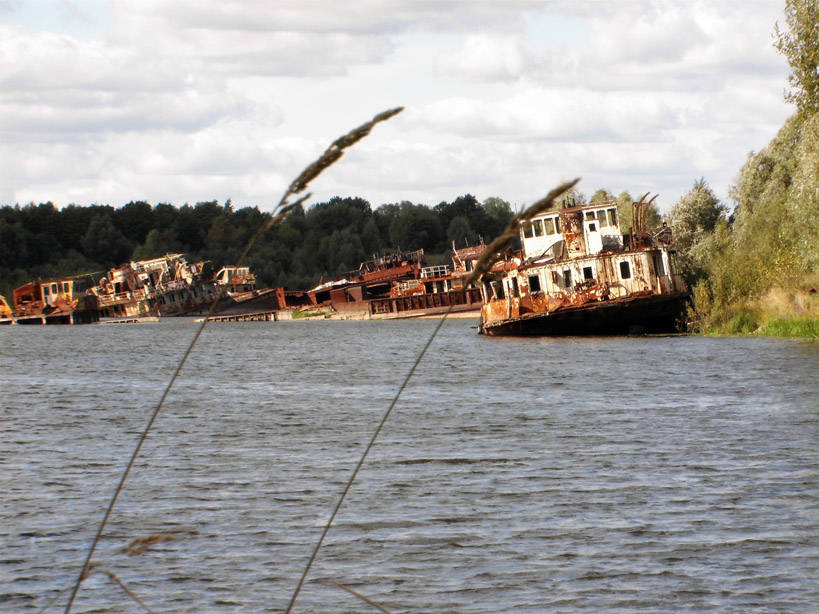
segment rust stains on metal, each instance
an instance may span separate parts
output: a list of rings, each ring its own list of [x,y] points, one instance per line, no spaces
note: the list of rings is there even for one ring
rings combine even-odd
[[[666,225],[653,230],[645,227],[647,210],[657,196],[646,202],[647,194],[634,204],[633,228],[625,237],[620,233],[615,202],[609,201],[544,212],[521,227],[522,251],[505,255],[504,265],[481,277],[483,300],[480,331],[485,334],[503,335],[627,334],[637,332],[673,332],[679,329],[685,310],[688,291],[679,271],[671,231]]]

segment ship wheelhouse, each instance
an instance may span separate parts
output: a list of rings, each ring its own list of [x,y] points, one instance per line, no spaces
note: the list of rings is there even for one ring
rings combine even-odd
[[[481,331],[490,334],[561,334],[561,332],[527,333],[528,329],[554,331],[553,326],[545,324],[544,316],[573,313],[576,326],[567,328],[565,334],[585,334],[586,330],[595,334],[615,334],[639,330],[641,326],[626,322],[634,314],[640,314],[641,321],[647,322],[646,331],[667,330],[682,316],[687,290],[678,267],[669,229],[665,227],[651,231],[638,230],[625,235],[621,234],[615,201],[598,203],[544,212],[520,225],[521,252],[508,256],[504,264],[483,277],[481,287],[484,303],[481,314]],[[665,304],[672,298],[673,308],[654,310],[668,314],[661,327],[648,303]],[[617,312],[610,328],[605,315]],[[625,313],[612,307],[627,305],[633,306]],[[593,321],[596,325],[585,329],[584,320]],[[496,332],[509,329],[519,332]],[[642,303],[635,307],[638,298]]]

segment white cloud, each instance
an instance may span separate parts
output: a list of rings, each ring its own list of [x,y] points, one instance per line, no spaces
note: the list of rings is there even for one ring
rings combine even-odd
[[[459,76],[480,81],[503,81],[514,80],[521,76],[524,67],[525,55],[520,39],[516,36],[494,37],[483,34],[467,35],[459,49],[439,55],[436,72],[446,75]]]
[[[781,101],[788,68],[770,45],[774,22],[782,16],[781,0],[625,0],[617,3],[586,0],[368,0],[352,3],[323,0],[138,0],[111,0],[105,3],[40,3],[37,15],[27,4],[5,5],[0,33],[0,204],[51,200],[58,204],[108,202],[117,206],[134,199],[179,203],[232,197],[236,206],[276,203],[285,185],[335,137],[389,106],[407,105],[405,113],[379,127],[313,186],[316,199],[358,194],[376,204],[410,199],[432,204],[469,192],[481,198],[500,196],[521,204],[538,197],[563,177],[584,176],[583,192],[602,188],[660,192],[667,206],[702,175],[723,195],[749,150],[764,148],[791,109]]]

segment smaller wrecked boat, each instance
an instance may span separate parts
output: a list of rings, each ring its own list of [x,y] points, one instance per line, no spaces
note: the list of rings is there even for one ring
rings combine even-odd
[[[452,265],[426,266],[423,251],[388,253],[361,264],[358,270],[321,283],[305,293],[309,302],[306,306],[325,309],[341,317],[355,319],[393,319],[431,317],[446,313],[476,318],[481,305],[481,291],[467,283],[475,263],[487,247],[482,244],[452,249]]]
[[[479,332],[486,335],[531,336],[654,334],[676,333],[684,329],[684,321],[689,293],[679,269],[671,229],[667,225],[651,230],[645,228],[646,213],[651,202],[644,202],[646,195],[634,204],[632,230],[626,235],[621,234],[615,200],[546,211],[521,224],[520,233],[522,250],[505,254],[502,265],[481,278],[483,302]]]
[[[3,319],[0,323],[19,324],[86,324],[99,321],[99,314],[95,299],[88,296],[86,290],[91,282],[87,275],[70,277],[31,281],[13,290],[12,298],[13,305],[7,318]]]
[[[235,307],[275,293],[275,291],[256,291],[255,277],[247,267],[227,266],[216,272],[210,261],[188,263],[183,254],[167,254],[155,259],[128,262],[109,270],[95,283],[90,274],[56,279],[31,281],[13,290],[13,309],[0,300],[0,324],[87,324],[102,321],[141,321],[154,320],[159,316],[194,315],[209,308],[225,287],[225,297],[222,303],[225,307]]]

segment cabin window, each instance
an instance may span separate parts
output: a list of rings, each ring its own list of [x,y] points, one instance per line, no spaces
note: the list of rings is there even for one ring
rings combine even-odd
[[[628,261],[623,261],[619,263],[621,279],[631,279],[631,274],[630,265]]]
[[[585,218],[587,221],[596,219],[595,216],[595,212],[591,211],[587,211],[585,214]]]
[[[592,267],[588,266],[589,267],[583,267],[583,272],[584,280],[589,280],[593,279],[593,272]]]
[[[665,268],[663,261],[662,255],[661,253],[657,253],[653,256],[655,273],[658,276],[662,276],[666,275]]]
[[[544,220],[545,229],[546,235],[551,235],[556,234],[555,223],[555,218],[548,218]]]
[[[537,292],[541,291],[541,286],[540,279],[538,275],[530,275],[528,278],[530,292]]]
[[[517,277],[513,277],[510,281],[510,296],[514,297],[518,297],[519,295],[518,282]]]
[[[571,270],[567,269],[563,271],[563,284],[564,288],[570,288],[572,285],[572,277]]]
[[[589,232],[596,232],[596,227],[595,223],[590,223],[589,226]]]
[[[670,274],[675,276],[678,272],[679,268],[678,270],[677,253],[669,253]]]
[[[524,238],[532,238],[533,236],[533,230],[531,222],[527,222],[523,224],[522,223],[522,227]]]
[[[492,293],[495,299],[505,299],[505,294],[502,282],[498,281],[494,281],[492,284]]]
[[[68,282],[64,282],[63,285],[63,290],[65,293],[69,293],[70,291],[70,283]]]
[[[607,214],[606,210],[599,210],[597,213],[597,217],[600,227],[602,228],[610,225],[607,220]]]
[[[558,218],[554,218],[556,229],[557,233],[561,233],[562,229],[561,228],[561,224],[559,216]]]
[[[534,236],[543,236],[543,230],[542,221],[540,220],[536,220],[533,222]]]
[[[49,286],[43,286],[43,294],[44,296],[48,296],[50,295],[50,291]]]
[[[608,214],[609,224],[611,226],[616,226],[618,222],[617,221],[617,212],[615,208],[613,208],[608,210]]]
[[[54,294],[58,294],[59,292],[59,285],[55,283],[56,284],[52,284],[52,293]]]

